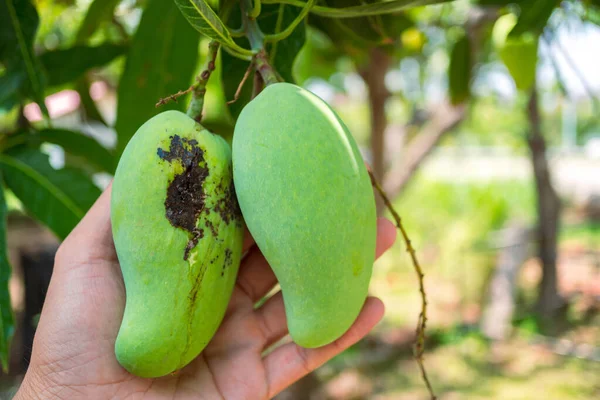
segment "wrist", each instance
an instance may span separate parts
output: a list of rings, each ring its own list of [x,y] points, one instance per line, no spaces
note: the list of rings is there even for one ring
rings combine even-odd
[[[13,398],[13,400],[36,400],[42,398],[42,394],[45,390],[39,379],[35,377],[30,367],[25,376],[16,394]]]

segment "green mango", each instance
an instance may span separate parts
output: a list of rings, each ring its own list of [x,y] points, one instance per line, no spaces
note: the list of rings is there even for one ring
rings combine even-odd
[[[240,261],[243,238],[243,225],[233,186],[230,146],[219,136],[213,134],[180,111],[166,111],[152,118],[140,127],[128,144],[119,162],[112,185],[111,216],[113,237],[126,288],[126,306],[115,346],[116,358],[125,369],[139,377],[159,377],[173,372],[185,366],[203,350],[215,333],[225,313],[234,285]]]
[[[376,215],[374,197],[369,176],[356,144],[345,125],[325,102],[308,91],[289,83],[276,83],[269,86],[243,109],[235,127],[232,150],[234,178],[238,200],[247,226],[263,254],[271,266],[281,285],[290,335],[296,343],[304,347],[318,347],[330,343],[345,333],[357,317],[366,299],[375,253],[376,231]]]

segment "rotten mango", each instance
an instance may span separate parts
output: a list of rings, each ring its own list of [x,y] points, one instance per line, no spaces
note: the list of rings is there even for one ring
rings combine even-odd
[[[119,162],[112,187],[111,216],[113,235],[126,289],[126,306],[115,346],[117,359],[129,372],[142,377],[157,377],[169,374],[185,366],[203,350],[213,336],[222,320],[233,289],[240,261],[243,236],[243,225],[233,186],[230,146],[219,136],[212,134],[188,116],[178,111],[166,111],[147,121],[130,140]]]

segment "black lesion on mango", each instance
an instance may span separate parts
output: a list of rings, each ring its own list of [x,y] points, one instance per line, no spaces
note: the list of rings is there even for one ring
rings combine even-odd
[[[205,205],[204,183],[209,174],[203,151],[196,140],[183,138],[178,135],[170,136],[170,146],[168,151],[158,147],[157,154],[161,159],[170,163],[179,162],[184,169],[182,173],[176,175],[168,187],[165,202],[166,217],[173,226],[184,230],[189,233],[190,238],[184,250],[184,260],[188,259],[190,252],[204,235],[204,230],[196,227],[196,222]]]
[[[233,181],[231,181],[229,185],[224,188],[221,186],[222,195],[216,203],[212,210],[218,213],[226,224],[233,222],[240,226],[241,224],[241,212],[236,195]]]

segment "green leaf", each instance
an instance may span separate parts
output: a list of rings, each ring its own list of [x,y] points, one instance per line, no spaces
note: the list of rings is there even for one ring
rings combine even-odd
[[[160,112],[171,109],[184,109],[183,100],[178,103],[172,102],[159,108],[154,107],[159,99],[189,87],[193,78],[198,57],[199,35],[188,23],[172,1],[158,0],[150,0],[143,14],[139,25],[130,47],[124,71],[119,83],[116,128],[118,136],[118,155],[122,152],[129,140],[140,126],[150,118]]]
[[[20,148],[0,155],[0,167],[3,172],[6,184],[20,200],[27,210],[56,234],[60,239],[64,239],[77,224],[100,194],[100,190],[92,183],[90,179],[78,171],[70,168],[55,170],[49,163],[48,156],[34,149]]]
[[[103,44],[98,46],[92,46],[76,45],[68,49],[51,51],[42,54],[39,58],[46,72],[47,78],[47,84],[50,86],[56,86],[65,84],[75,80],[82,76],[87,70],[105,65],[113,60],[127,51],[127,46],[110,44]]]
[[[89,80],[85,76],[75,83],[75,89],[78,93],[80,97],[82,108],[83,106],[84,118],[87,120],[94,120],[99,122],[108,127],[108,125],[95,103],[90,94],[90,84]]]
[[[401,33],[405,30],[414,26],[414,22],[403,13],[396,13],[391,14],[359,17],[345,20],[333,19],[320,16],[311,17],[310,21],[313,26],[327,35],[345,54],[353,59],[357,64],[361,64],[367,60],[369,50],[375,47],[382,47],[389,51],[397,50],[402,47],[396,44],[401,38]],[[361,0],[329,0],[328,5],[333,6],[348,4],[360,4]],[[359,5],[352,7],[363,7]]]
[[[63,129],[45,129],[37,132],[35,136],[44,142],[55,144],[62,147],[64,151],[72,155],[82,157],[99,170],[113,174],[116,166],[115,157],[105,148],[94,139],[79,132],[71,131]]]
[[[251,51],[243,48],[234,42],[227,28],[216,13],[212,9],[205,0],[174,0],[181,12],[185,17],[191,26],[204,35],[218,41],[223,45],[229,47],[235,51],[246,55],[251,56]]]
[[[26,75],[24,71],[20,69],[8,69],[0,78],[0,105],[3,105],[7,109],[11,109],[18,101],[17,93],[24,84],[26,80]]]
[[[7,252],[7,225],[6,221],[7,215],[7,210],[6,201],[4,195],[4,187],[0,187],[0,325],[0,359],[2,366],[3,373],[8,373],[8,366],[11,340],[14,333],[14,321],[10,297],[9,286],[9,281],[11,274],[11,268]]]
[[[121,0],[94,0],[92,4],[90,5],[83,21],[77,33],[76,40],[77,43],[82,43],[94,33],[102,23],[112,18],[114,10]]]
[[[45,116],[49,118],[47,109],[44,103],[44,81],[38,60],[33,51],[33,43],[39,22],[39,18],[36,9],[29,0],[1,0],[0,5],[0,49],[0,61],[4,63],[7,68],[12,70],[21,69],[26,73],[29,90]]]
[[[316,6],[311,9],[311,13],[324,17],[331,18],[351,18],[378,15],[392,13],[406,10],[412,8],[421,6],[445,3],[454,0],[394,0],[390,1],[385,1],[374,3],[340,8],[320,6]],[[272,4],[279,3],[292,5],[298,7],[304,7],[305,2],[297,0],[263,0],[263,4]]]
[[[0,5],[0,61],[8,65],[18,63],[22,58],[22,51],[31,51],[32,46],[39,23],[39,17],[33,4],[28,0],[1,0]],[[24,45],[24,50],[20,47]]]
[[[294,30],[291,35],[284,39],[268,46],[267,50],[272,64],[285,81],[290,82],[294,82],[294,78],[292,72],[294,63],[306,40],[306,25],[303,20]],[[276,33],[280,32],[293,21],[297,15],[297,9],[282,4],[277,6],[265,6],[261,14],[262,18],[259,17],[258,22],[265,33]]]
[[[327,80],[337,71],[336,66],[337,61],[342,55],[341,51],[333,45],[331,41],[325,34],[318,30],[309,27],[307,31],[307,39],[305,44],[298,56],[294,65],[293,72],[296,81],[301,84],[313,76]]]
[[[510,33],[510,37],[517,37],[529,32],[533,33],[537,35],[541,34],[555,8],[561,5],[559,0],[547,0],[543,1],[537,0],[524,0],[517,3],[519,6],[521,11],[516,24]]]
[[[472,69],[472,58],[470,41],[467,35],[463,34],[455,43],[451,51],[449,69],[449,91],[452,104],[456,105],[464,102],[470,98],[470,85]]]

